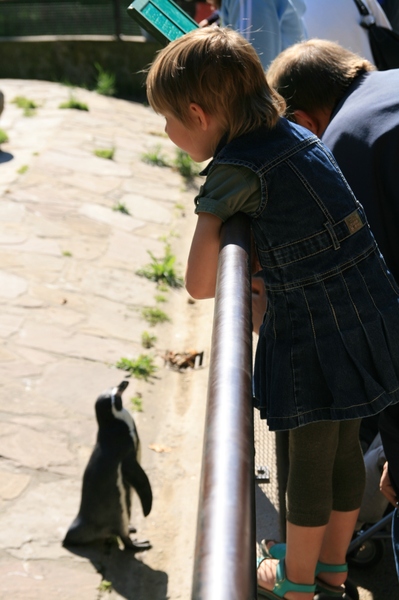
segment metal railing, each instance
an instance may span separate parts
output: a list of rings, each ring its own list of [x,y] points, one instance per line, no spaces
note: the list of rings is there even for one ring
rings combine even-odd
[[[245,215],[238,213],[229,219],[223,227],[219,258],[215,302],[206,418],[192,593],[192,600],[253,600],[256,596],[256,567],[254,477],[254,453],[252,387],[252,337],[250,271],[250,232],[249,221]]]

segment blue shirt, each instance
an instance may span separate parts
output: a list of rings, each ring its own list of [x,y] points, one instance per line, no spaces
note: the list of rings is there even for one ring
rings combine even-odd
[[[357,78],[337,106],[322,137],[323,141],[333,153],[344,175],[357,198],[364,207],[369,223],[388,266],[399,283],[399,69],[379,72],[371,72]]]
[[[223,26],[229,26],[243,35],[247,40],[251,42],[258,54],[265,70],[276,56],[287,47],[306,38],[305,27],[302,18],[305,8],[304,0],[223,0],[221,10],[221,20]]]

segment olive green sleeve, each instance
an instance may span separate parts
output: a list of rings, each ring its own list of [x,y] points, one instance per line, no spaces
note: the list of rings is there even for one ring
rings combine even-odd
[[[256,211],[259,205],[261,197],[260,189],[260,181],[257,175],[253,171],[246,167],[229,165],[217,165],[210,170],[205,182],[201,187],[199,193],[195,199],[196,206],[195,213],[205,212],[213,214],[218,217],[224,222],[231,216],[237,212],[252,213]]]

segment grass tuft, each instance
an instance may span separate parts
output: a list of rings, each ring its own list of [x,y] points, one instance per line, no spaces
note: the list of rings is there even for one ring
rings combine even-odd
[[[141,394],[137,393],[136,396],[132,397],[131,400],[132,410],[135,412],[143,412],[142,398]]]
[[[4,130],[0,129],[0,144],[5,143],[9,141],[9,138],[7,134]]]
[[[136,272],[138,275],[161,284],[166,284],[171,287],[178,288],[183,287],[183,278],[176,273],[175,266],[176,257],[171,252],[170,245],[166,243],[165,250],[165,255],[160,258],[156,258],[152,252],[148,251],[152,261]]]
[[[96,62],[94,65],[97,71],[97,78],[95,90],[99,94],[107,96],[114,96],[116,92],[116,88],[115,84],[116,80],[116,76],[112,73],[105,71],[100,64]]]
[[[141,157],[144,162],[156,166],[165,167],[169,166],[169,165],[165,157],[162,153],[161,146],[157,145],[154,149],[146,153],[143,153]]]
[[[96,149],[94,150],[94,154],[98,157],[110,160],[113,160],[114,154],[115,152],[115,148],[112,148],[108,149]]]
[[[147,349],[148,349],[154,346],[156,341],[157,341],[157,336],[153,335],[146,331],[145,330],[142,334],[141,339],[142,346]]]
[[[130,213],[128,209],[124,203],[122,202],[117,202],[112,208],[113,211],[121,212],[121,213],[126,215],[130,215]]]
[[[147,307],[142,310],[142,315],[145,320],[152,326],[153,326],[159,323],[170,322],[171,320],[167,314],[159,308],[155,308]]]
[[[173,165],[185,179],[190,180],[199,174],[199,167],[197,163],[191,159],[191,157],[185,152],[180,149],[177,149],[176,156]]]
[[[36,112],[36,110],[35,110],[38,106],[34,101],[27,98],[23,96],[16,96],[11,102],[15,104],[20,108],[23,109],[23,114],[28,117],[33,116]]]
[[[65,102],[60,104],[59,107],[61,109],[73,109],[85,111],[89,111],[88,105],[84,103],[79,101],[72,95],[71,95],[68,101]]]
[[[152,376],[157,369],[153,357],[145,354],[141,354],[138,358],[134,360],[123,357],[116,363],[116,367],[120,369],[124,370],[128,372],[136,378],[141,379],[147,380],[151,376]]]

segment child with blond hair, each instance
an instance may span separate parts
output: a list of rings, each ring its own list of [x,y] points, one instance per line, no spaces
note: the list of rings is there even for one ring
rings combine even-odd
[[[152,108],[167,119],[165,130],[171,140],[197,162],[213,159],[203,172],[207,177],[194,202],[198,217],[186,269],[186,289],[195,298],[214,297],[221,229],[225,221],[236,212],[249,214],[257,255],[268,298],[267,310],[260,331],[256,356],[254,380],[258,406],[271,431],[288,430],[290,459],[287,493],[287,553],[278,561],[268,557],[258,566],[258,594],[268,599],[311,600],[317,590],[339,595],[347,575],[346,553],[356,522],[364,487],[364,468],[358,433],[361,418],[378,412],[399,401],[399,291],[379,251],[363,211],[328,150],[314,134],[283,118],[284,100],[268,86],[258,55],[249,43],[237,33],[229,29],[212,27],[194,30],[171,43],[158,54],[147,75],[147,95]]]

